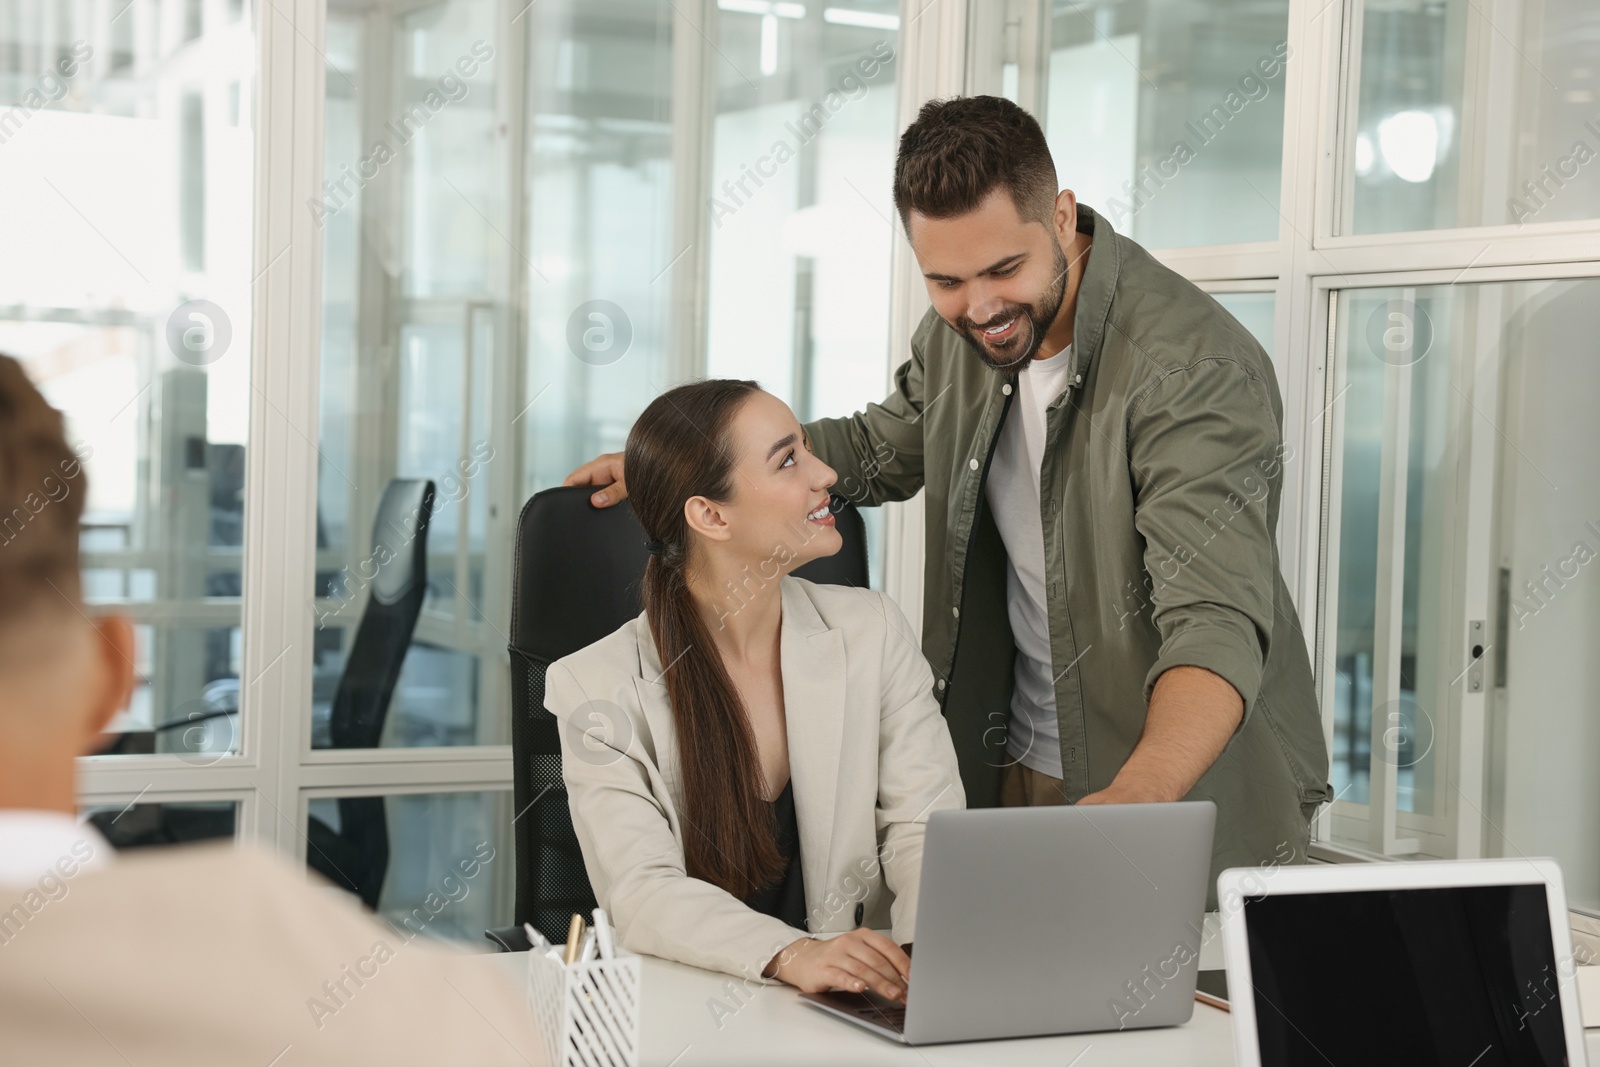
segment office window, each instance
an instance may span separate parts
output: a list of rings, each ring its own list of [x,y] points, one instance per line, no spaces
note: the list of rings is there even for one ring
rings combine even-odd
[[[1286,364],[1283,353],[1276,351],[1274,339],[1276,295],[1269,292],[1213,292],[1213,297],[1236,319],[1240,322],[1263,347],[1271,359],[1286,408],[1289,402]]]
[[[973,5],[969,47],[969,86],[972,92],[1004,95],[1023,105],[1041,121],[1056,164],[1058,184],[1104,215],[1115,229],[1152,248],[1276,241],[1280,230],[1279,202],[1282,167],[1285,69],[1290,58],[1287,0],[1244,5],[1218,0],[1185,3],[1178,0],[1060,1]]]
[[[495,531],[514,510],[494,494],[495,469],[509,462],[506,441],[491,436],[490,398],[513,371],[506,345],[508,259],[518,256],[506,210],[509,177],[503,127],[507,79],[491,0],[459,0],[399,9],[336,5],[329,11],[325,89],[328,120],[324,196],[310,206],[324,235],[324,305],[311,745],[330,748],[349,735],[331,720],[354,712],[335,700],[344,675],[398,658],[402,667],[376,736],[383,747],[455,746],[508,742],[504,702],[503,590],[509,583],[509,558]],[[381,572],[399,546],[426,543],[425,599],[414,632],[400,633],[368,663],[351,665],[347,657]],[[435,491],[426,521],[378,515],[386,490],[397,480],[430,480]]]
[[[307,799],[308,865],[341,888],[362,899],[406,938],[419,935],[483,946],[485,929],[510,922],[515,867],[511,836],[511,792],[501,791],[424,793]]]
[[[1592,461],[1600,442],[1588,409],[1600,385],[1586,340],[1600,328],[1600,281],[1584,279],[1341,290],[1335,296],[1331,510],[1326,521],[1322,665],[1323,702],[1334,723],[1333,784],[1347,808],[1334,810],[1333,840],[1383,855],[1553,855],[1561,862],[1575,906],[1600,907],[1600,799],[1592,769],[1598,750],[1587,726],[1598,694],[1590,664],[1600,633],[1600,590],[1591,563],[1600,553],[1600,485]],[[1340,815],[1364,808],[1363,822]]]
[[[182,265],[186,271],[205,271],[205,138],[204,97],[199,91],[186,91],[182,98],[182,114],[178,194],[181,216]]]
[[[686,115],[675,121],[674,60],[679,20],[671,7],[632,0],[564,1],[534,5],[519,25],[526,35],[525,224],[519,238],[529,255],[524,275],[527,322],[519,391],[507,416],[520,470],[503,505],[510,523],[528,496],[561,483],[568,472],[602,452],[621,451],[634,417],[657,395],[693,369],[667,349],[671,295],[681,270],[693,274],[698,256],[675,224],[674,136],[691,136],[695,125]]]
[[[183,0],[183,37],[185,41],[197,38],[201,35],[203,26],[204,6],[203,0]]]
[[[800,420],[849,414],[886,394],[890,254],[899,230],[892,198],[898,29],[898,3],[859,4],[846,11],[814,5],[725,3],[719,9],[715,114],[708,188],[711,244],[706,375],[754,379],[790,406]],[[872,583],[881,588],[880,509],[865,509]]]
[[[1469,3],[1437,3],[1432,0],[1362,1],[1353,5],[1357,47],[1352,49],[1351,122],[1343,134],[1342,231],[1359,234],[1483,225],[1520,225],[1600,217],[1600,16],[1591,0],[1559,0],[1501,8]]]
[[[254,136],[249,126],[233,126],[224,107],[230,84],[253,85],[229,57],[254,54],[253,28],[243,21],[186,43],[193,60],[181,71],[163,61],[156,35],[129,28],[138,18],[97,4],[11,3],[0,21],[0,196],[9,207],[4,225],[7,251],[0,263],[0,350],[19,357],[50,402],[65,412],[69,438],[83,460],[89,483],[81,542],[87,600],[125,612],[137,623],[137,685],[131,707],[113,721],[114,753],[173,753],[209,765],[237,750],[244,500],[251,362]]]

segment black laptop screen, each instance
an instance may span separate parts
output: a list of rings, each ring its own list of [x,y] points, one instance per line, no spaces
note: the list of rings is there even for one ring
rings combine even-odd
[[[1411,1067],[1523,1067],[1566,1064],[1566,1051],[1546,893],[1541,884],[1278,895],[1246,898],[1247,931],[1262,1067],[1401,1064]]]

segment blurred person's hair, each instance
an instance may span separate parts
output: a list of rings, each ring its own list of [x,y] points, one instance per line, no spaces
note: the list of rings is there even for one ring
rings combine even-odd
[[[909,217],[912,210],[932,219],[946,219],[972,212],[996,188],[1006,189],[1023,221],[1037,221],[1050,228],[1058,189],[1056,169],[1043,132],[1036,119],[1017,104],[1000,96],[974,96],[928,101],[901,137],[894,170],[893,196],[903,226],[909,234]]]
[[[51,407],[15,359],[0,354],[0,636],[52,609],[74,613],[80,598],[79,527],[88,483],[78,456],[67,441],[62,413]]]

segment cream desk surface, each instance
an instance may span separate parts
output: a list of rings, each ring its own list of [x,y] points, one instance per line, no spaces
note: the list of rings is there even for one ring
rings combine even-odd
[[[802,1003],[796,990],[786,985],[757,986],[747,992],[732,977],[644,955],[642,978],[642,1067],[872,1067],[884,1065],[1044,1067],[1105,1067],[1116,1064],[1174,1067],[1233,1067],[1234,1045],[1229,1013],[1197,1002],[1191,1020],[1179,1027],[911,1047],[899,1045]],[[482,955],[480,965],[502,968],[525,990],[528,958],[526,953]],[[1586,1050],[1590,1064],[1600,1065],[1600,1020],[1586,1009]],[[1220,966],[1219,957],[1201,954],[1204,966]]]
[[[802,1003],[797,992],[788,985],[745,987],[730,976],[644,956],[642,976],[642,1067],[818,1067],[872,1067],[879,1064],[930,1067],[1004,1064],[1008,1067],[1100,1067],[1111,1064],[1148,1064],[1166,1067],[1231,1067],[1234,1061],[1229,1014],[1196,1002],[1192,1019],[1180,1027],[912,1047],[902,1046]],[[525,989],[527,954],[485,955],[482,965],[504,968]]]

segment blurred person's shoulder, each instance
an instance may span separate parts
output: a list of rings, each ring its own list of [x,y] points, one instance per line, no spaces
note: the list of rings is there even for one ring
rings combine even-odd
[[[538,1042],[519,992],[502,968],[367,914],[353,898],[262,848],[207,844],[144,850],[72,880],[1,947],[0,998],[39,1025],[0,1027],[0,1062],[51,1055],[82,1063],[91,1043],[73,1044],[69,1015],[81,1013],[133,1062],[191,1063],[270,1062],[290,1048],[282,1063],[349,1063],[388,1055],[398,1062],[447,1062],[469,1049],[471,1062],[517,1063],[537,1054]]]

